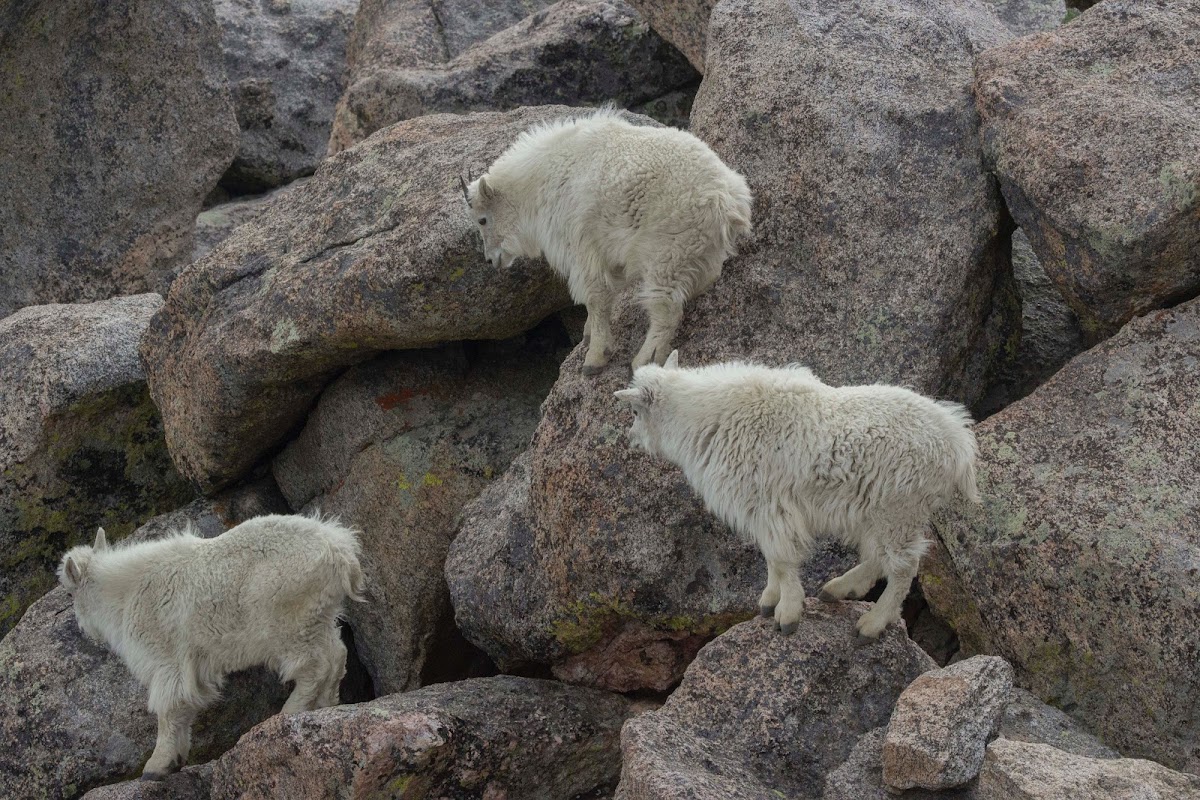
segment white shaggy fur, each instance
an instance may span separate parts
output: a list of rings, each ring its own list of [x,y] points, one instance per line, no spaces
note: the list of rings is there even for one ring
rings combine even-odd
[[[751,195],[744,179],[724,164],[705,143],[683,130],[634,126],[608,107],[583,117],[558,120],[525,131],[485,174],[465,188],[466,199],[483,238],[485,257],[499,269],[517,257],[544,258],[566,280],[572,299],[587,306],[585,375],[597,374],[608,361],[613,296],[628,281],[640,278],[639,300],[651,319],[647,336],[633,363],[634,368],[652,362],[662,363],[681,320],[685,303],[712,285],[740,235],[750,233]]]
[[[763,614],[773,614],[785,634],[795,630],[805,597],[797,571],[810,553],[815,535],[830,535],[859,550],[861,564],[823,586],[821,597],[826,600],[863,597],[881,576],[888,578],[887,588],[874,607],[857,621],[860,634],[874,638],[896,619],[927,545],[925,534],[933,508],[959,492],[978,502],[975,478],[976,443],[968,411],[956,403],[935,401],[899,387],[881,385],[830,387],[804,367],[773,368],[736,362],[682,370],[673,352],[664,367],[652,365],[636,370],[631,387],[615,394],[632,406],[635,417],[629,436],[634,444],[681,467],[690,484],[714,514],[749,541],[756,543],[768,562],[768,583],[759,601]]]
[[[363,578],[358,560],[359,546],[355,533],[335,521],[303,516],[272,515],[253,518],[214,538],[204,540],[189,528],[157,540],[108,548],[103,529],[99,529],[94,545],[74,547],[64,555],[59,570],[60,583],[72,594],[77,622],[87,636],[106,643],[148,690],[149,709],[158,715],[158,739],[142,776],[152,779],[178,769],[187,761],[191,726],[198,712],[217,700],[226,674],[263,663],[296,685],[282,711],[288,713],[336,704],[347,655],[336,623],[346,597],[361,601]]]

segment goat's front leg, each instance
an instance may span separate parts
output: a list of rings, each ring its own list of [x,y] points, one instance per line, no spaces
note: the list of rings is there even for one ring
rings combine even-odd
[[[780,576],[783,570],[778,562],[767,558],[768,582],[759,599],[760,616],[769,617],[773,616],[781,595],[780,586]]]
[[[803,612],[805,600],[805,592],[799,577],[800,562],[782,560],[777,562],[780,598],[774,612],[774,617],[783,635],[789,635],[796,630]]]
[[[196,710],[183,706],[175,706],[158,713],[158,731],[155,750],[145,766],[141,778],[145,780],[160,780],[182,768],[186,763],[187,755],[190,745],[190,728],[196,716]]]
[[[588,316],[585,328],[590,331],[590,341],[588,345],[582,372],[586,376],[598,375],[607,364],[611,335],[612,293],[607,286],[600,282],[589,285],[586,305]]]

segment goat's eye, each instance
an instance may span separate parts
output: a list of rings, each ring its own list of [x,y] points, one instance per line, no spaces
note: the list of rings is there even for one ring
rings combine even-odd
[[[487,222],[486,218],[480,218],[478,221],[481,226],[485,226]]]

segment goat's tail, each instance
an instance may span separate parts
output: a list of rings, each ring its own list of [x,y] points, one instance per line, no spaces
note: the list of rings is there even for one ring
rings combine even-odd
[[[365,591],[366,581],[360,564],[361,546],[357,531],[342,524],[338,518],[323,516],[318,509],[311,514],[312,518],[322,523],[325,541],[329,549],[329,556],[333,562],[340,587],[345,596],[356,602],[366,602]]]
[[[938,405],[948,412],[951,419],[949,434],[951,464],[950,468],[954,484],[960,493],[971,502],[977,503],[981,502],[976,477],[976,465],[978,454],[978,444],[972,428],[973,422],[969,411],[960,404],[947,401],[939,401]]]
[[[715,194],[712,201],[713,225],[719,232],[723,260],[736,254],[738,238],[752,234],[752,200],[749,188],[738,175],[738,180],[732,181],[721,191]]]

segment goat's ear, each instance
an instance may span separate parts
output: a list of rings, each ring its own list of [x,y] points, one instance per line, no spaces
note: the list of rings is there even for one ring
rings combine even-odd
[[[98,527],[95,540],[93,546],[93,550],[100,552],[108,549],[105,532],[102,527]]]
[[[664,369],[679,369],[678,356],[678,350],[674,348],[668,356],[664,364]]]
[[[486,175],[479,177],[478,190],[478,195],[486,200],[491,200],[494,196],[494,190],[487,182]]]
[[[66,579],[66,586],[70,589],[78,586],[82,580],[82,571],[73,557],[68,555],[64,561],[63,573]]]

